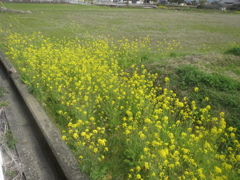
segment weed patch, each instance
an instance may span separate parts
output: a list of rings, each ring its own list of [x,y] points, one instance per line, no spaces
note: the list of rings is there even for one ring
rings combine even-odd
[[[239,125],[240,111],[240,82],[229,77],[224,76],[216,74],[207,73],[201,70],[195,66],[186,65],[175,69],[176,75],[172,75],[172,82],[171,87],[177,92],[180,97],[188,96],[192,100],[196,100],[201,103],[206,97],[212,100],[209,103],[215,112],[223,111],[226,112],[226,116],[227,126],[237,127],[238,129],[237,133],[240,134],[240,123]],[[200,89],[197,93],[192,90],[196,87],[199,87]]]
[[[3,107],[7,106],[7,101],[1,101],[0,99],[0,108]],[[3,87],[0,87],[0,97],[2,97],[6,91],[5,90]]]
[[[202,71],[199,70],[198,67],[194,66],[183,66],[179,68],[178,68],[176,72],[180,78],[181,80],[181,85],[184,87],[189,87],[195,86],[209,88],[215,88],[216,90],[230,92],[235,91],[239,91],[240,89],[240,82],[232,79],[228,77],[213,73],[206,73]]]
[[[240,47],[235,47],[230,49],[229,48],[226,52],[225,50],[225,54],[231,54],[236,56],[240,56]]]
[[[227,126],[238,127],[237,134],[240,134],[240,126],[239,122],[240,114],[239,115],[240,109],[240,98],[239,85],[240,83],[237,79],[239,78],[231,78],[228,73],[221,73],[225,75],[219,75],[215,73],[209,73],[209,68],[212,70],[218,71],[218,67],[219,68],[225,67],[220,71],[223,72],[227,70],[225,69],[229,69],[232,71],[236,71],[239,63],[237,59],[233,56],[228,56],[224,55],[216,56],[215,54],[215,61],[210,62],[210,66],[208,63],[208,68],[202,68],[203,63],[206,65],[205,61],[209,63],[209,59],[213,59],[212,55],[204,56],[196,58],[196,61],[192,62],[192,58],[182,61],[180,59],[178,63],[181,65],[176,64],[174,59],[172,65],[167,64],[165,65],[156,62],[151,64],[146,65],[147,71],[154,73],[158,73],[160,78],[156,81],[156,85],[163,84],[162,77],[167,76],[171,78],[170,86],[178,95],[181,98],[187,97],[191,100],[195,100],[202,104],[206,99],[210,99],[209,104],[212,108],[214,112],[218,112],[223,111],[226,113],[226,118]],[[194,90],[197,86],[199,89],[197,93]],[[193,64],[191,65],[183,65],[186,64]]]
[[[2,87],[0,87],[0,97],[4,95],[5,91],[6,90]]]

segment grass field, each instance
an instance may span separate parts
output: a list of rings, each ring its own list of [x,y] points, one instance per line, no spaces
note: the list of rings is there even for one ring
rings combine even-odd
[[[117,39],[124,37],[131,39],[134,38],[150,36],[153,45],[156,45],[164,40],[170,41],[174,40],[181,43],[182,52],[186,53],[213,52],[221,52],[227,49],[229,42],[240,42],[239,29],[239,14],[218,12],[211,13],[209,12],[205,13],[201,12],[165,10],[163,9],[134,9],[114,8],[93,6],[69,5],[35,4],[34,6],[30,4],[5,4],[6,7],[11,9],[28,10],[32,11],[32,14],[15,14],[1,13],[1,23],[3,27],[8,27],[10,23],[11,23],[15,31],[19,32],[32,33],[38,31],[49,37],[54,36],[60,37],[64,36],[71,37],[80,37],[87,33],[96,36],[107,36],[109,35]]]
[[[240,14],[233,12],[194,10],[179,10],[101,7],[90,5],[30,4],[0,4],[10,9],[30,10],[32,14],[0,13],[0,46],[22,75],[22,81],[29,85],[29,89],[39,100],[46,109],[62,133],[62,137],[73,151],[80,164],[80,168],[92,179],[204,179],[239,179],[240,169],[240,145],[239,141],[240,113]]]

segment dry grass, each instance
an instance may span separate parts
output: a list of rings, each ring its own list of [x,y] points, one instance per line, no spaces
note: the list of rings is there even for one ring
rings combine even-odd
[[[0,107],[0,145],[1,153],[3,157],[3,166],[2,166],[5,180],[20,180],[24,179],[23,174],[23,166],[19,160],[18,157],[16,150],[14,147],[13,141],[14,141],[11,136],[11,132],[10,131],[6,120],[4,111],[4,107]]]

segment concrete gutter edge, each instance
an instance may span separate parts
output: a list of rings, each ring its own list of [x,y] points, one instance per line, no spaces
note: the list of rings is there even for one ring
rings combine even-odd
[[[35,122],[31,122],[36,126],[42,134],[44,138],[42,138],[43,142],[48,145],[50,150],[54,157],[57,164],[56,165],[60,167],[65,175],[66,179],[71,180],[86,180],[88,179],[86,175],[82,173],[79,169],[79,165],[75,157],[70,150],[66,143],[61,139],[61,135],[53,124],[48,116],[34,96],[29,93],[26,85],[22,83],[20,79],[20,75],[14,69],[13,65],[6,59],[2,53],[0,53],[0,59],[5,68],[8,72],[13,85],[17,90],[22,99],[24,104],[26,105],[29,110],[31,115]]]

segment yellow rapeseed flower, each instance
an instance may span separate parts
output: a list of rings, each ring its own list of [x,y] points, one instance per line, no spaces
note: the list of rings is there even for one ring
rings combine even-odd
[[[164,78],[166,79],[164,79],[166,83],[169,83],[170,81],[171,80],[167,77]]]
[[[62,136],[62,140],[66,140],[67,137],[64,135]]]
[[[141,175],[139,174],[137,174],[136,177],[136,179],[141,179]]]
[[[194,89],[195,92],[198,92],[199,90],[198,86],[197,88],[196,86]]]
[[[77,133],[74,133],[73,136],[74,139],[78,139],[78,137],[79,137]]]
[[[139,167],[138,165],[136,168],[137,171],[140,171],[141,169],[140,165]]]
[[[221,168],[220,168],[217,166],[214,167],[214,172],[217,174],[221,174],[222,172]]]

